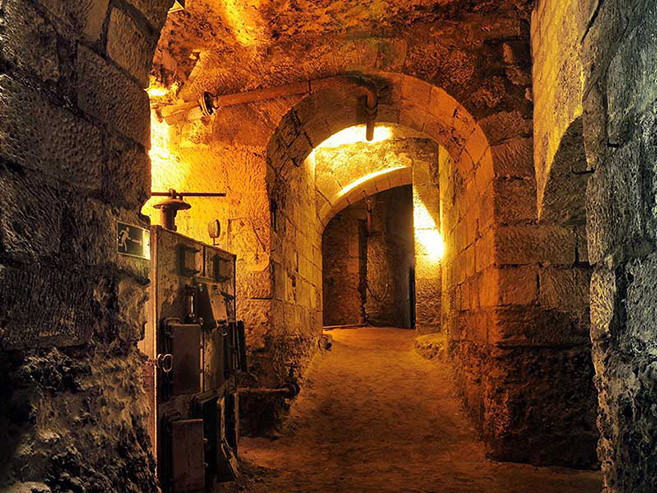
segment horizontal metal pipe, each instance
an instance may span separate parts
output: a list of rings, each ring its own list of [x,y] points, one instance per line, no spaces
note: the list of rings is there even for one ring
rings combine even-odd
[[[350,85],[365,91],[366,99],[366,104],[369,109],[375,109],[378,104],[378,96],[375,84],[367,78],[347,75],[348,76],[335,76],[292,83],[281,86],[259,89],[232,94],[215,96],[212,98],[213,106],[217,107],[237,105],[302,94],[307,94],[322,90],[335,88],[345,85]]]
[[[366,137],[369,142],[373,139],[376,116],[378,105],[378,92],[375,84],[372,80],[362,76],[354,75],[342,75],[309,80],[292,83],[281,86],[216,96],[206,93],[201,96],[198,101],[187,102],[162,108],[161,112],[168,124],[172,125],[188,119],[192,120],[211,115],[218,108],[250,103],[297,95],[304,95],[323,90],[344,88],[346,86],[350,86],[358,90],[364,91],[366,98],[365,104],[366,116]]]
[[[223,107],[262,101],[301,94],[306,94],[311,92],[310,81],[303,81],[282,86],[261,89],[225,95],[221,95],[213,97],[213,106],[219,108]]]

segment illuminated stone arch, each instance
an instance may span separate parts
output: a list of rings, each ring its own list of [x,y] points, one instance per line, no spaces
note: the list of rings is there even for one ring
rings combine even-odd
[[[356,203],[364,198],[393,188],[412,184],[412,168],[409,162],[409,165],[384,169],[364,176],[353,181],[330,197],[330,202],[326,202],[326,207],[316,211],[318,220],[324,228],[332,218],[350,205]],[[318,186],[318,194],[325,196],[320,188]]]
[[[482,268],[491,265],[494,240],[491,233],[493,223],[491,182],[494,176],[492,151],[483,129],[466,109],[442,89],[413,77],[399,74],[377,72],[366,75],[376,82],[379,94],[377,123],[388,123],[405,127],[433,140],[448,152],[450,165],[443,173],[441,181],[453,199],[454,212],[441,221],[448,248],[446,257],[447,269],[451,269],[451,261],[460,255],[474,256],[477,239],[485,239],[487,264],[481,263]],[[294,217],[298,202],[291,202],[289,191],[299,176],[305,173],[305,181],[315,180],[309,176],[313,172],[304,163],[314,147],[344,128],[364,123],[365,117],[360,95],[338,88],[309,95],[294,106],[281,120],[267,147],[267,182],[268,192],[278,214]],[[334,205],[330,203],[313,212],[323,220],[330,215]],[[309,214],[316,204],[306,203],[303,214]],[[277,239],[275,232],[272,236],[272,250],[279,248],[275,243]]]
[[[447,271],[448,286],[458,284],[475,275],[474,267],[466,272],[453,272],[455,259],[472,266],[478,242],[482,250],[479,269],[483,270],[492,265],[494,248],[492,207],[494,190],[490,186],[494,176],[492,151],[485,133],[472,115],[444,90],[413,77],[399,74],[377,72],[365,75],[376,82],[379,95],[377,122],[403,126],[433,140],[447,151],[450,163],[441,172],[444,200],[449,196],[449,212],[441,221],[447,247],[444,267]],[[314,187],[314,172],[306,161],[314,147],[344,128],[363,123],[365,118],[360,94],[336,88],[307,96],[293,107],[281,120],[267,147],[267,188],[276,214],[285,216],[287,225],[294,228],[290,218],[305,217],[308,222],[315,216],[322,219],[327,218],[334,207],[333,200],[316,211],[315,204],[308,201],[302,207],[292,189]],[[272,235],[272,251],[283,250],[277,243],[282,237],[274,231]],[[316,233],[320,234],[322,229],[318,220],[315,226]],[[319,265],[319,260],[314,258],[315,265]],[[280,223],[275,218],[273,224]]]
[[[518,113],[506,112],[484,115],[479,120],[441,88],[407,75],[376,72],[365,74],[376,82],[380,94],[377,122],[397,124],[427,136],[447,151],[445,161],[440,163],[440,224],[446,249],[441,265],[441,324],[448,353],[460,368],[472,368],[456,377],[467,408],[479,426],[494,458],[528,460],[535,440],[548,443],[565,428],[570,439],[582,445],[566,457],[560,451],[562,463],[588,463],[594,455],[595,436],[586,429],[576,429],[566,422],[547,429],[541,426],[542,415],[532,416],[521,433],[513,432],[516,408],[541,404],[542,409],[557,409],[569,400],[560,389],[549,396],[539,391],[518,392],[516,384],[498,377],[507,374],[519,375],[527,365],[536,366],[532,355],[542,347],[551,357],[541,360],[542,373],[565,383],[563,387],[587,388],[590,379],[571,364],[573,357],[590,358],[586,340],[575,328],[574,321],[539,290],[539,279],[551,274],[543,265],[558,269],[576,262],[577,233],[565,227],[538,224],[535,173],[532,157],[531,129]],[[321,285],[321,226],[312,196],[314,185],[312,164],[307,159],[315,146],[342,129],[366,122],[359,95],[336,89],[304,97],[280,121],[266,149],[268,193],[275,209],[271,239],[273,252],[287,252],[302,259],[289,263],[287,255],[273,256],[275,277],[282,274],[284,280],[274,282],[274,299],[284,299],[290,291],[285,276],[298,280],[297,264],[313,266],[316,286]],[[272,323],[279,331],[294,332],[288,321],[311,318],[283,303],[281,309],[273,309]],[[319,329],[321,322],[321,294],[316,292],[314,320]],[[550,384],[536,377],[531,389]],[[583,401],[581,413],[589,413],[588,401]]]
[[[488,168],[492,166],[490,147],[487,137],[470,112],[442,89],[414,77],[394,73],[374,72],[365,75],[375,81],[379,92],[378,123],[391,123],[410,128],[432,139],[447,150],[456,162],[461,163],[464,169],[484,166]],[[279,173],[285,173],[285,167],[289,165],[299,166],[315,147],[332,135],[345,128],[365,122],[365,114],[360,103],[361,95],[347,92],[347,90],[329,90],[309,95],[293,107],[280,121],[267,147],[267,160],[273,170]]]

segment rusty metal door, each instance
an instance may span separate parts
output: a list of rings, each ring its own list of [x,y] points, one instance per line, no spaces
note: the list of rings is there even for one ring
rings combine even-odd
[[[235,372],[239,364],[234,355],[239,353],[234,341],[238,340],[238,325],[235,318],[235,255],[160,227],[154,226],[151,233],[152,255],[151,282],[152,328],[155,332],[156,421],[154,442],[156,447],[158,475],[163,491],[176,493],[208,490],[217,482],[234,479],[237,473],[236,464],[238,405]]]

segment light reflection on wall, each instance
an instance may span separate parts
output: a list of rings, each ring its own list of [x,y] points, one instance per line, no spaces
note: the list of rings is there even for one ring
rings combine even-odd
[[[442,236],[433,218],[424,203],[416,197],[413,210],[415,235],[416,241],[416,255],[419,260],[435,264],[441,260],[444,254],[445,246]]]
[[[368,174],[354,181],[348,185],[341,189],[337,195],[337,198],[341,198],[364,183],[368,181],[386,174],[402,169],[406,168],[406,166],[397,166],[394,167],[378,171]]]
[[[184,163],[181,158],[171,151],[171,135],[174,130],[164,120],[159,118],[155,111],[151,111],[151,148],[149,152],[152,179],[151,186],[151,191],[167,191],[170,187],[179,190],[184,190],[189,172],[189,166]],[[156,197],[148,200],[142,209],[142,213],[151,217],[152,224],[159,224],[159,211],[153,208],[154,204],[163,199]]]

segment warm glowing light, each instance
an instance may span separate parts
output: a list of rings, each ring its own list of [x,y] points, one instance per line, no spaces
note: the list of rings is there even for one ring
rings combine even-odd
[[[166,96],[169,92],[168,88],[162,87],[150,87],[146,90],[150,98],[157,97],[161,97]]]
[[[415,235],[416,239],[423,249],[427,256],[429,256],[431,260],[438,261],[443,257],[445,248],[442,237],[438,229],[415,229]]]
[[[430,260],[434,262],[438,261],[443,257],[445,248],[443,239],[434,219],[424,203],[416,197],[413,208],[414,226],[416,242],[421,249],[419,253],[425,256]]]
[[[432,229],[436,229],[436,223],[424,204],[420,200],[416,200],[414,207],[413,213],[414,219],[414,228],[421,230]]]
[[[167,87],[163,85],[161,81],[157,80],[154,76],[151,76],[149,82],[149,86],[146,91],[150,99],[157,99],[171,96],[176,94],[178,90],[178,86],[176,82]]]
[[[404,169],[406,166],[398,166],[396,167],[390,168],[371,173],[360,178],[351,183],[342,189],[337,194],[339,198],[344,196],[354,189],[358,187],[364,183],[372,179],[392,172],[397,170]]]
[[[258,12],[258,8],[260,4],[260,0],[250,0],[248,3],[241,0],[221,0],[222,7],[222,18],[231,29],[237,41],[244,46],[249,46],[255,44],[260,40],[266,39],[266,34],[263,22]]]
[[[374,129],[374,137],[372,141],[366,141],[366,125],[356,125],[345,129],[336,133],[321,143],[317,148],[335,148],[343,145],[347,145],[359,143],[375,143],[389,140],[392,136],[392,127],[377,125]]]
[[[171,128],[163,119],[159,119],[155,111],[151,112],[151,147],[149,155],[151,161],[152,191],[165,191],[171,188],[184,191],[190,166],[183,162],[179,156],[171,150],[170,134]],[[159,212],[153,208],[154,204],[162,199],[156,197],[148,200],[142,209],[142,213],[151,217],[154,221],[158,223]]]

